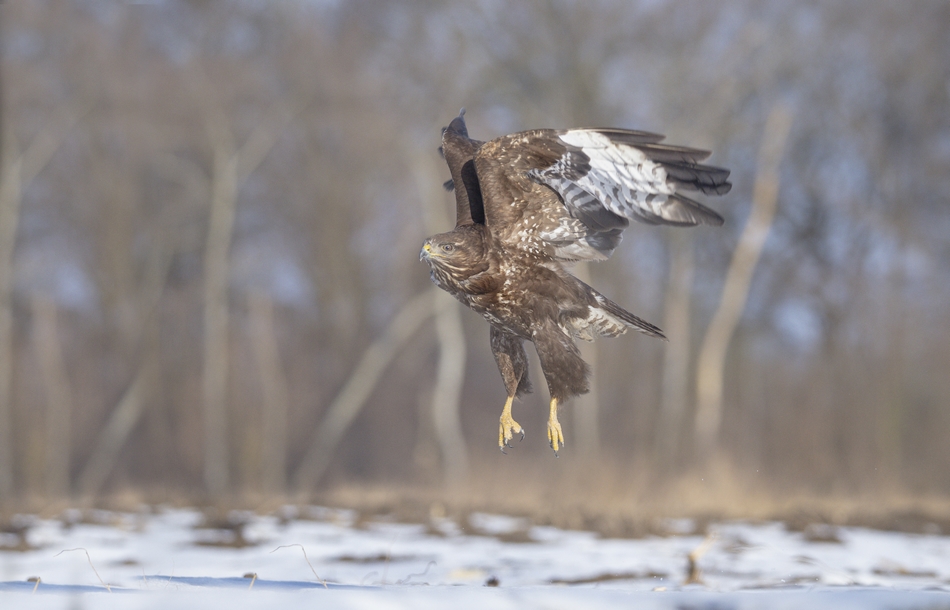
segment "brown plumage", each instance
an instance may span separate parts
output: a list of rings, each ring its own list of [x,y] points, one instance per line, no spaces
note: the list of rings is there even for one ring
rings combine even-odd
[[[531,390],[523,341],[534,342],[551,397],[548,438],[555,453],[564,442],[557,416],[557,403],[588,391],[589,370],[573,340],[624,334],[628,328],[663,339],[660,329],[631,314],[570,274],[566,265],[576,261],[605,260],[621,241],[621,234],[632,219],[651,224],[692,225],[722,225],[723,219],[715,212],[682,194],[685,190],[720,196],[731,189],[728,170],[700,164],[709,152],[661,143],[663,136],[646,132],[610,129],[531,130],[483,142],[469,139],[462,112],[443,131],[441,150],[453,177],[445,185],[456,193],[457,224],[454,230],[427,238],[419,257],[430,265],[432,281],[490,321],[492,350],[509,395],[500,420],[499,444],[503,451],[515,434],[525,432],[510,415],[513,398]]]

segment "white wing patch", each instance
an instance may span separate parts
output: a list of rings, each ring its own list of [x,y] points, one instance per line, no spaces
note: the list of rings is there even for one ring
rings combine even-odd
[[[666,224],[688,226],[703,224],[718,226],[724,221],[716,212],[683,195],[680,191],[700,191],[705,194],[721,195],[729,191],[728,170],[699,164],[709,153],[688,147],[660,144],[661,136],[644,132],[609,129],[572,129],[567,131],[539,130],[513,135],[506,159],[512,159],[520,175],[548,188],[558,195],[563,207],[545,204],[541,217],[528,216],[519,222],[544,245],[545,251],[561,261],[606,259],[619,244],[623,230],[634,220],[650,224]],[[525,205],[524,199],[513,199],[511,205]]]
[[[574,183],[592,195],[611,212],[627,218],[644,216],[640,210],[667,220],[682,221],[678,214],[672,213],[678,206],[667,206],[669,197],[676,190],[668,180],[667,171],[658,163],[651,160],[641,151],[633,147],[613,142],[607,136],[592,130],[570,130],[558,137],[567,144],[578,147],[590,160],[590,171]]]

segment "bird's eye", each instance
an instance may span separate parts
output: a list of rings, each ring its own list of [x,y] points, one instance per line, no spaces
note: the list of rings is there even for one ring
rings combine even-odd
[[[452,252],[455,248],[456,247],[452,244],[443,244],[441,247],[444,252]]]

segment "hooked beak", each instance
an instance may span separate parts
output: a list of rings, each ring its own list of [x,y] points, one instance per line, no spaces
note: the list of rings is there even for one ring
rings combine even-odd
[[[420,261],[427,260],[431,254],[432,248],[430,243],[427,239],[420,252]]]

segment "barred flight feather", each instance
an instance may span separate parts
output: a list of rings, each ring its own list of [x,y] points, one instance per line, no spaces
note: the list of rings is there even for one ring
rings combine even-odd
[[[693,225],[697,224],[722,225],[723,219],[716,212],[686,197],[677,194],[678,190],[698,191],[708,194],[723,194],[731,188],[728,170],[696,164],[710,154],[701,150],[655,143],[658,136],[644,132],[623,132],[619,130],[598,130],[576,129],[559,132],[558,138],[567,145],[561,157],[547,167],[530,170],[528,175],[556,191],[574,215],[591,219],[593,228],[599,229],[594,209],[600,207],[618,217],[633,219],[650,224]]]

